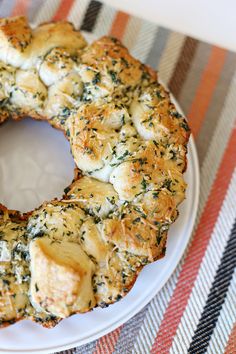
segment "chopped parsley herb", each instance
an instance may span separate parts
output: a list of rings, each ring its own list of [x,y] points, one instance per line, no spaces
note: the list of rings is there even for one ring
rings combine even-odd
[[[3,284],[6,285],[10,285],[10,281],[6,279],[2,279]]]
[[[117,77],[116,71],[115,73],[112,69],[111,71],[110,69],[109,74],[110,75],[113,82],[115,83],[119,83],[119,79]]]
[[[34,239],[36,237],[40,237],[44,236],[44,231],[41,230],[39,231],[35,234],[34,235]]]
[[[159,192],[153,192],[152,195],[153,195],[153,199],[157,199],[159,194]]]
[[[98,84],[101,80],[101,76],[99,72],[97,73],[96,73],[92,81],[93,86],[94,85]]]
[[[117,295],[115,300],[118,301],[122,299],[122,296],[119,294]]]
[[[176,111],[172,111],[170,114],[174,117],[176,118],[180,118],[183,116],[181,114]]]
[[[64,107],[62,110],[60,115],[66,118],[70,115],[70,109],[68,107]]]
[[[122,115],[122,119],[121,122],[123,126],[125,123],[125,115]]]
[[[166,190],[172,191],[170,189],[172,182],[172,180],[170,179],[166,179],[163,184],[162,187],[168,189]]]
[[[170,152],[172,155],[171,160],[176,160],[177,158],[177,156],[176,158],[177,154],[174,150],[170,150]]]
[[[94,151],[90,148],[88,147],[84,147],[86,148],[84,149],[87,154],[92,154],[93,152]]]
[[[143,178],[142,182],[141,183],[142,187],[144,190],[145,192],[147,188],[147,183],[145,179]]]
[[[65,195],[66,194],[70,191],[70,187],[66,187],[64,190]]]
[[[141,219],[142,218],[139,217],[135,218],[132,222],[132,224],[135,224],[141,221]]]
[[[162,236],[160,234],[159,232],[156,238],[157,244],[159,245],[162,239]]]
[[[182,122],[178,125],[184,129],[184,130],[188,132],[189,130],[190,132],[190,129],[186,121],[184,121]]]
[[[128,62],[125,58],[121,57],[121,61],[126,67],[127,69],[129,67],[129,63]]]
[[[153,142],[156,147],[160,146],[158,144],[154,139],[153,141]]]
[[[146,80],[150,79],[150,76],[148,72],[143,71],[141,78],[141,80]]]
[[[161,95],[160,91],[156,91],[156,94],[157,98],[162,99],[163,97]]]
[[[129,156],[129,151],[127,150],[123,153],[124,154],[120,156],[116,159],[119,160],[123,160],[128,154]]]
[[[135,236],[139,241],[143,242],[146,240],[139,234],[135,234]]]

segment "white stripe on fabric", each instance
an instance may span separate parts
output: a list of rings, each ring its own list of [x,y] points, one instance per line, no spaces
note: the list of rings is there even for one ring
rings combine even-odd
[[[225,198],[223,203],[209,243],[203,259],[187,305],[178,328],[171,347],[170,350],[170,354],[173,354],[177,352],[186,353],[188,349],[202,313],[204,307],[213,281],[218,267],[220,263],[222,255],[228,240],[233,225],[236,218],[235,198],[236,192],[236,170],[235,170]]]
[[[96,340],[94,341],[84,345],[77,348],[73,351],[73,354],[91,354],[93,353],[96,346],[97,341]]]
[[[147,314],[144,319],[142,326],[137,336],[132,353],[150,353],[151,348],[155,339],[156,334],[162,320],[170,299],[172,297],[175,286],[178,279],[180,269],[180,265],[178,270],[176,271],[154,299],[150,302]]]
[[[135,46],[137,42],[137,38],[141,29],[141,23],[142,21],[138,18],[134,17],[130,17],[127,24],[124,35],[122,39],[123,44],[130,50]]]
[[[180,54],[182,48],[186,37],[183,34],[172,32],[169,36],[165,49],[162,54],[161,57],[158,68],[159,71],[159,75],[162,81],[167,85],[173,73]]]
[[[109,33],[113,22],[117,11],[115,9],[108,6],[103,6],[99,13],[94,30],[93,31],[94,35],[98,38],[102,36],[106,35]]]
[[[140,328],[143,322],[143,319],[147,310],[147,306],[146,306],[131,319],[126,323],[124,325],[121,330],[118,340],[116,344],[114,354],[127,353],[125,352],[130,353],[133,347],[133,343]]]
[[[142,62],[145,62],[146,59],[154,41],[157,29],[157,26],[151,23],[145,21],[144,20],[136,40],[136,42],[131,51],[131,54]]]
[[[81,25],[85,14],[88,6],[89,5],[89,1],[87,0],[76,0],[72,6],[68,15],[68,20],[74,24],[76,28],[79,28]]]
[[[56,12],[59,7],[60,3],[60,0],[47,0],[43,2],[41,8],[40,6],[39,11],[34,18],[34,24],[37,25],[43,22],[45,22],[50,21]]]
[[[207,354],[224,353],[231,333],[234,325],[236,322],[236,269],[233,276],[231,281],[225,301],[222,307],[218,321],[216,326],[214,330],[207,350]]]
[[[225,101],[223,109],[214,134],[211,141],[205,158],[202,165],[201,172],[201,183],[199,205],[197,219],[196,217],[195,230],[207,200],[218,169],[226,147],[234,124],[235,116],[236,74],[235,75]],[[150,351],[156,335],[159,328],[165,312],[175,288],[177,280],[183,264],[187,251],[186,252],[181,262],[176,269],[176,270],[166,285],[157,295],[151,303],[143,324],[138,335],[137,336],[136,343],[134,343],[135,353],[149,352]],[[163,298],[165,300],[162,304],[162,309],[157,306],[153,307],[152,303],[157,302],[159,298]],[[157,316],[159,320],[150,325],[150,317]],[[169,286],[171,295],[166,296],[166,286]],[[188,248],[191,247],[189,243]]]

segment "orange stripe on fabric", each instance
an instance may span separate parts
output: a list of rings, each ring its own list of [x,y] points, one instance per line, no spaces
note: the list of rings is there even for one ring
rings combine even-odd
[[[203,72],[193,101],[188,114],[187,115],[189,120],[192,133],[196,138],[201,128],[201,126],[212,98],[214,91],[221,74],[226,57],[227,51],[223,49],[213,46],[209,59]]]
[[[229,338],[226,348],[224,352],[224,354],[232,354],[236,353],[236,324],[235,324],[229,337]]]
[[[74,2],[74,0],[62,0],[59,7],[56,12],[52,19],[54,21],[59,21],[67,18],[67,17]]]
[[[236,165],[236,151],[235,147],[236,137],[236,129],[233,130],[223,157],[208,199],[195,233],[193,240],[189,249],[175,289],[156,337],[152,350],[153,354],[159,353],[164,354],[169,353],[170,348],[190,295],[199,270],[199,268],[205,253],[215,224],[228,188],[233,171]]]
[[[111,354],[114,352],[115,346],[119,337],[121,330],[123,326],[120,326],[120,327],[108,334],[102,337],[97,343],[95,350],[93,354]]]
[[[120,40],[122,40],[130,17],[129,15],[121,11],[118,11],[113,22],[111,29],[109,34],[119,39]]]
[[[27,11],[31,1],[29,0],[18,0],[12,11],[11,16],[26,15],[27,15]]]

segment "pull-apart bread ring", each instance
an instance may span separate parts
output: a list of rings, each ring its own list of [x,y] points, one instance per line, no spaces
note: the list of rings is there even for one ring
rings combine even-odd
[[[47,327],[52,327],[62,319],[73,314],[87,312],[97,306],[105,307],[119,300],[129,292],[142,268],[147,264],[157,260],[165,255],[168,229],[178,216],[178,205],[184,200],[186,187],[183,177],[187,163],[186,155],[190,130],[184,117],[178,113],[167,92],[157,80],[157,73],[131,56],[126,48],[116,38],[104,37],[88,45],[79,31],[69,22],[46,23],[32,29],[24,17],[0,19],[0,123],[11,117],[16,120],[28,115],[35,119],[46,120],[54,127],[62,130],[69,141],[78,172],[73,182],[66,190],[62,199],[46,202],[36,210],[25,214],[0,207],[0,325],[5,326],[23,319],[31,319]]]

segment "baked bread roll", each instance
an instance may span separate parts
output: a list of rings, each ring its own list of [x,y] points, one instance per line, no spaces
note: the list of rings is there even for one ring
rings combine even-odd
[[[35,119],[46,120],[54,127],[62,130],[69,141],[78,172],[73,182],[66,190],[62,199],[43,203],[39,208],[26,214],[9,211],[5,207],[0,207],[0,325],[5,326],[25,318],[29,318],[51,328],[62,319],[77,313],[82,313],[92,310],[95,306],[105,307],[124,297],[132,287],[138,274],[146,264],[156,261],[165,255],[168,229],[178,216],[178,206],[185,198],[186,184],[183,177],[187,164],[186,154],[190,130],[184,117],[178,113],[168,93],[158,81],[156,72],[132,57],[126,48],[115,38],[103,37],[88,45],[79,31],[68,22],[46,23],[32,29],[24,16],[0,20],[0,123],[11,117],[16,120],[28,115]]]

